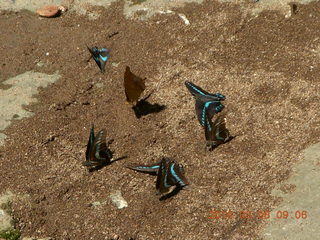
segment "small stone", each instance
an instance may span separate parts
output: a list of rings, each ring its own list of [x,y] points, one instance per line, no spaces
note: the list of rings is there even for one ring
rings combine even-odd
[[[48,18],[57,16],[60,12],[61,11],[58,6],[50,5],[46,5],[48,6],[44,6],[38,9],[37,9],[36,13],[43,17],[48,17]]]
[[[178,14],[179,17],[183,20],[186,25],[190,25],[190,21],[187,19],[186,15],[182,14]]]
[[[44,62],[40,61],[36,63],[37,67],[42,67],[46,64]]]
[[[99,88],[103,88],[104,86],[104,84],[102,83],[96,83],[94,86],[99,89]]]
[[[128,207],[128,203],[127,202],[122,196],[121,191],[115,191],[111,193],[110,196],[111,199],[114,204],[118,209],[122,209],[123,208]]]
[[[58,8],[62,13],[67,11],[67,7],[63,6],[59,6]]]
[[[121,237],[119,235],[115,234],[112,236],[112,240],[117,240]]]

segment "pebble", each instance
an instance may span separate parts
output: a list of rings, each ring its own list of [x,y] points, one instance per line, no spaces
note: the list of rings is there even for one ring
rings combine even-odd
[[[61,12],[63,12],[67,10],[64,7],[60,6],[50,5],[46,5],[48,6],[44,6],[36,10],[37,14],[43,17],[48,17],[48,18],[57,16]]]
[[[127,202],[122,196],[121,191],[117,190],[119,191],[114,191],[114,192],[110,194],[110,197],[112,201],[117,208],[120,209],[128,207],[128,203]]]

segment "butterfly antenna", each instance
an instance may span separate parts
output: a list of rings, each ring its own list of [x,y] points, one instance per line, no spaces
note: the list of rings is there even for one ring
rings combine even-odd
[[[86,44],[86,46],[90,53],[91,54],[88,60],[86,61],[89,62],[93,56],[91,48]]]
[[[113,160],[111,161],[114,162],[119,161],[127,158],[129,156],[126,155],[124,156],[123,156]]]
[[[141,101],[146,101],[154,92],[154,90],[152,90],[147,96],[140,100]]]

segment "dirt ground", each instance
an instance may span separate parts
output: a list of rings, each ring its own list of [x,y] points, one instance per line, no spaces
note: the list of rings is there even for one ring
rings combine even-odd
[[[209,219],[211,210],[254,211],[271,210],[281,201],[270,194],[273,187],[288,178],[293,164],[301,160],[301,150],[320,140],[319,107],[320,3],[301,6],[296,14],[289,18],[272,11],[265,11],[257,17],[244,13],[238,5],[208,1],[201,5],[189,4],[178,12],[187,15],[191,25],[185,25],[178,15],[156,15],[146,22],[126,19],[122,13],[123,3],[114,3],[109,9],[97,8],[101,13],[100,19],[90,20],[69,11],[60,18],[42,19],[30,12],[5,12],[0,15],[0,79],[3,80],[31,70],[52,74],[58,70],[62,78],[39,92],[39,103],[26,107],[35,113],[34,117],[16,121],[4,131],[8,137],[5,145],[0,148],[0,191],[10,190],[25,197],[13,203],[13,214],[23,235],[61,239],[129,239],[261,239],[259,232],[266,222],[257,218],[242,220],[239,216],[229,219]],[[228,99],[224,102],[229,130],[236,138],[211,152],[205,151],[204,133],[196,118],[193,98],[184,85],[184,81],[191,81],[209,91],[223,93]],[[191,187],[162,202],[155,193],[155,177],[125,169],[128,164],[147,164],[157,162],[163,156],[171,157],[184,166]],[[114,163],[96,172],[89,172],[82,166],[91,123],[95,123],[96,131],[106,127],[107,140],[114,139],[111,148],[117,157],[128,155],[126,159]],[[123,76],[126,64],[139,76],[146,77],[147,93],[153,91],[149,102],[167,106],[163,111],[147,115],[137,119],[129,105],[125,103]],[[101,74],[93,59],[87,63],[89,55],[86,45],[111,48],[111,56],[106,66],[106,74]],[[109,200],[110,193],[119,189],[128,204],[128,208],[118,209]],[[96,208],[91,204],[97,201],[106,203]],[[292,187],[284,186],[284,191],[291,191]],[[40,60],[44,66],[36,65]]]

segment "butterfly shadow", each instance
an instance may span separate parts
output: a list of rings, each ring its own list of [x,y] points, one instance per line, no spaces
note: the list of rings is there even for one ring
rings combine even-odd
[[[157,173],[155,172],[144,172],[142,173],[147,174],[151,176],[157,176]],[[133,169],[127,166],[127,168],[128,168],[132,170]]]
[[[219,145],[220,145],[222,144],[216,145],[212,145],[208,143],[206,143],[206,151],[207,149],[210,153],[211,152],[216,149]],[[224,144],[229,142],[237,137],[237,135],[233,136],[230,136],[228,140],[223,143]]]
[[[92,172],[97,171],[107,166],[112,164],[117,161],[122,160],[127,158],[128,156],[125,155],[125,156],[120,157],[109,162],[102,163],[98,166],[90,168],[89,167],[89,172]]]
[[[135,114],[138,119],[149,114],[156,113],[158,113],[165,109],[166,107],[165,105],[161,105],[157,103],[155,103],[153,104],[148,102],[147,100],[151,95],[153,93],[151,93],[146,97],[137,102],[137,104],[132,107],[133,110]]]
[[[178,187],[175,187],[172,191],[167,194],[164,195],[159,198],[160,201],[163,201],[175,196],[176,195],[182,190],[182,187],[176,186]]]

